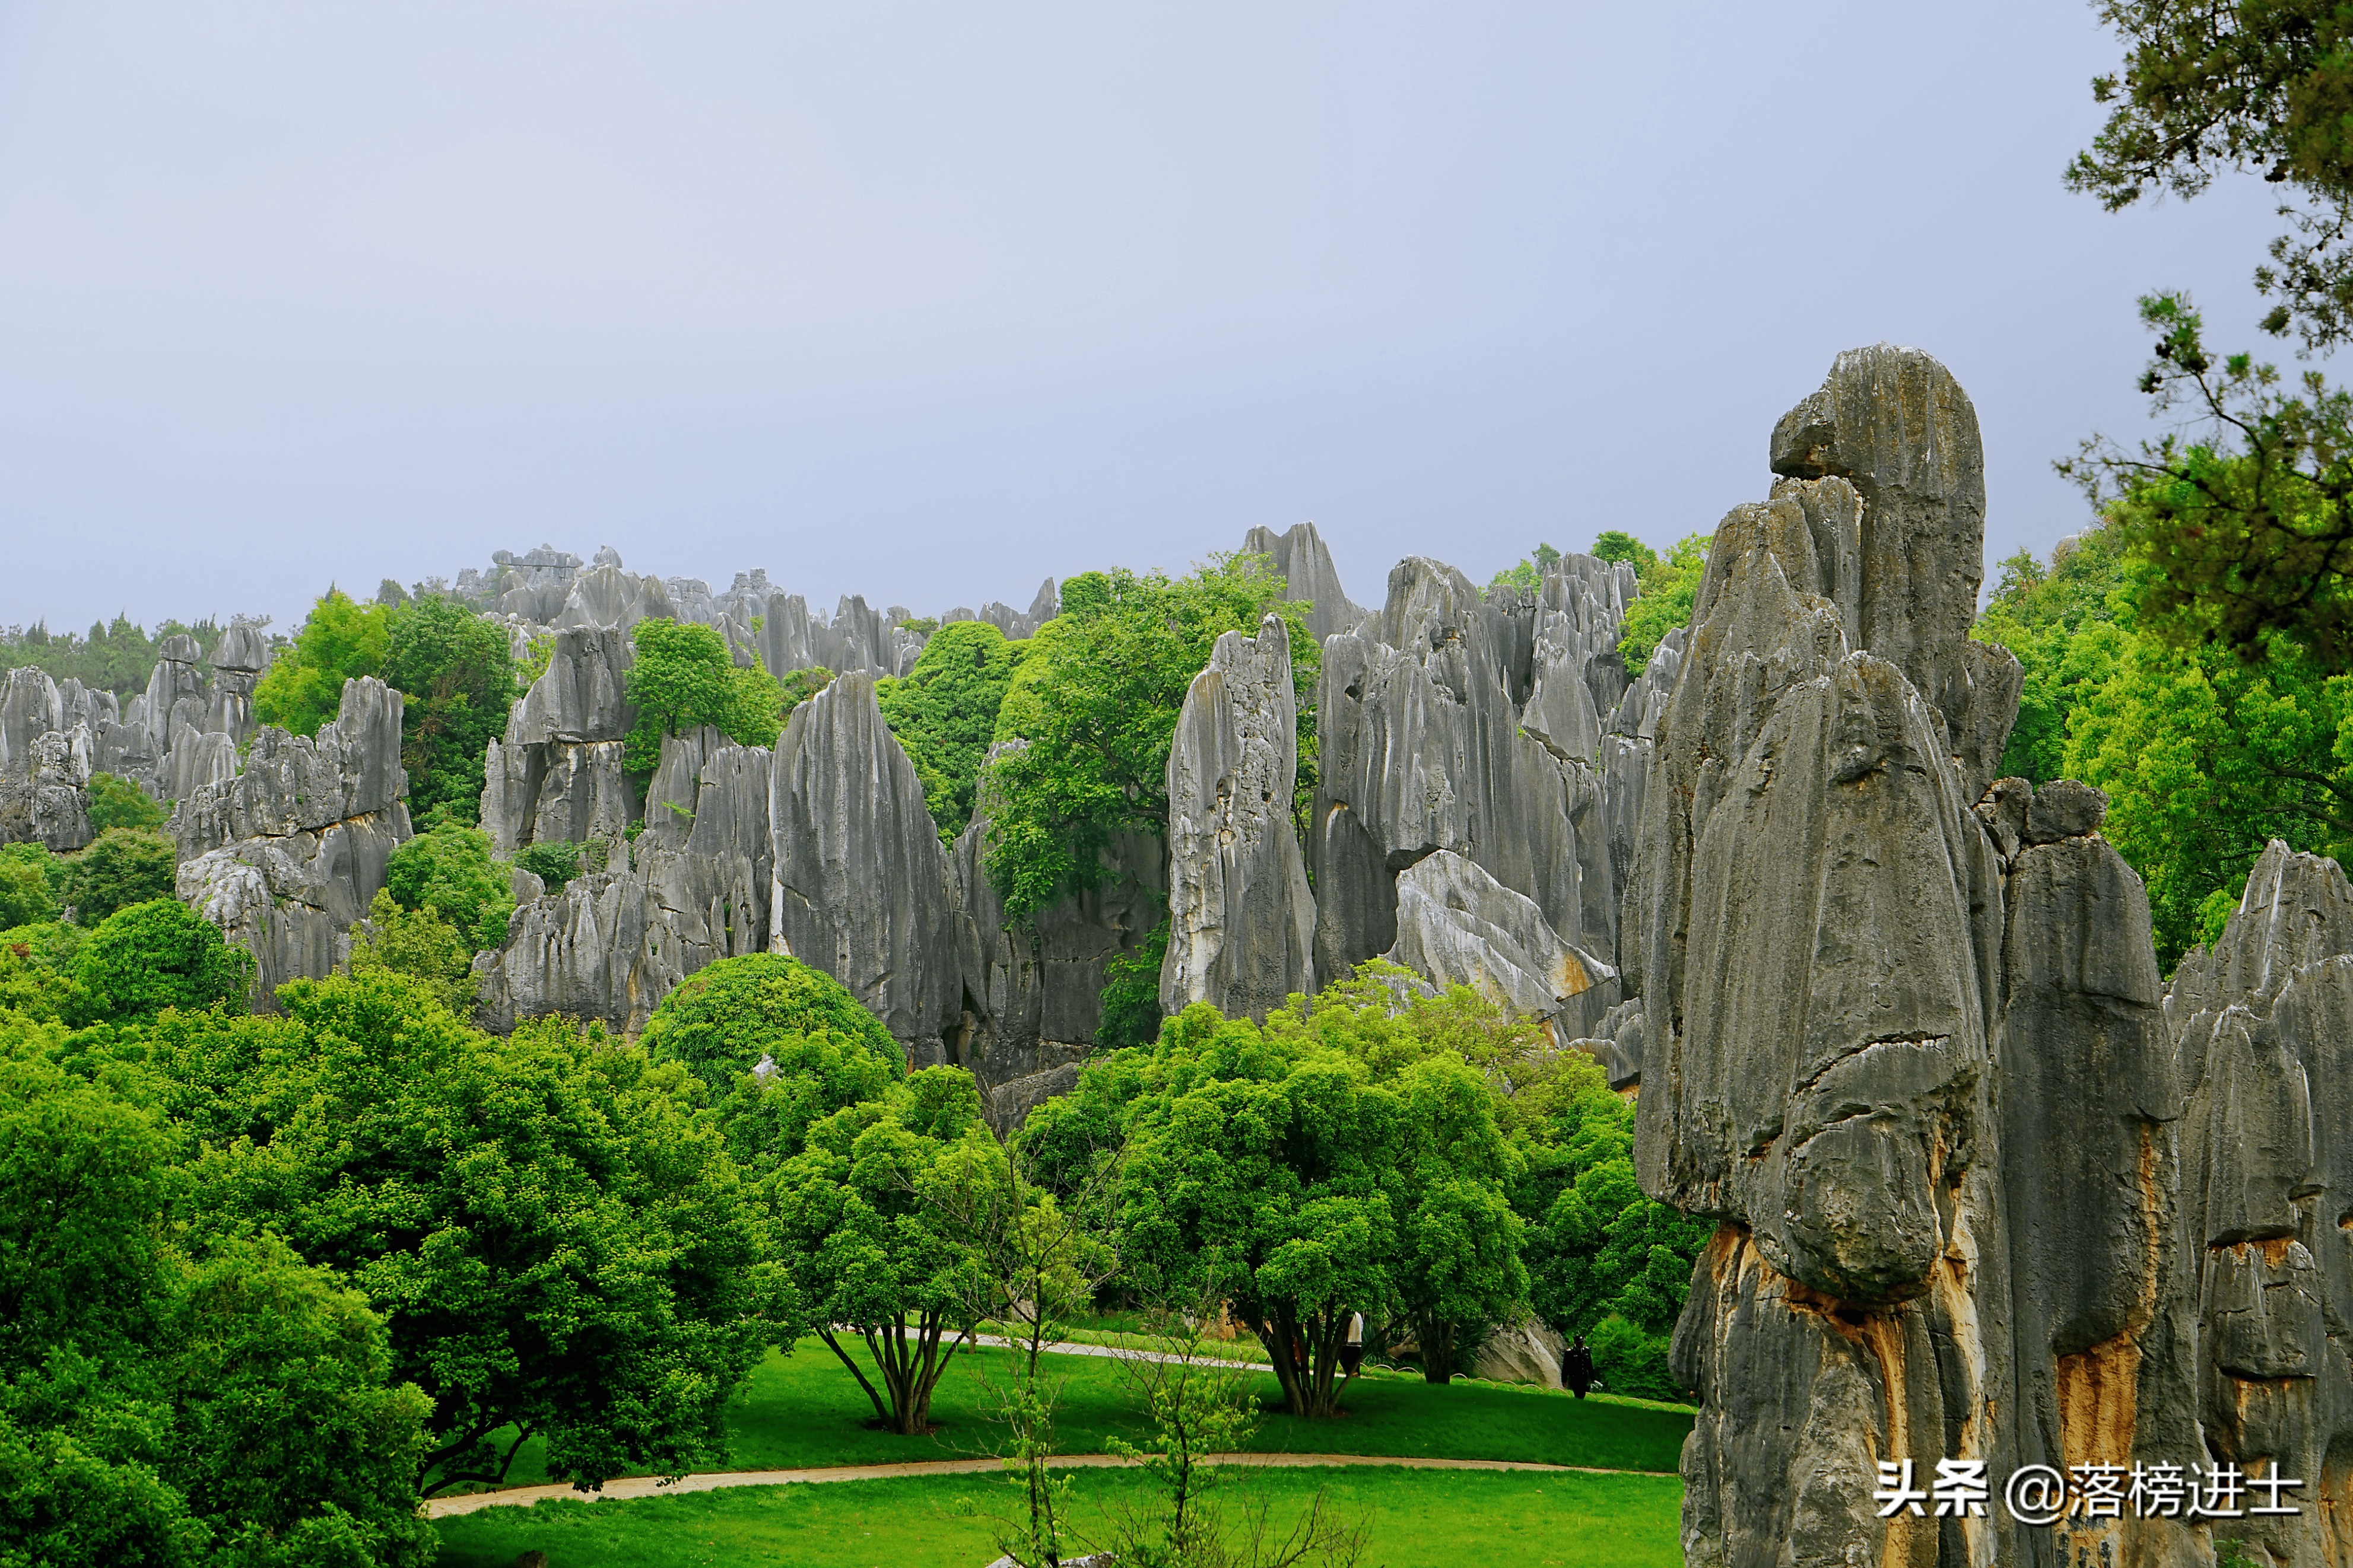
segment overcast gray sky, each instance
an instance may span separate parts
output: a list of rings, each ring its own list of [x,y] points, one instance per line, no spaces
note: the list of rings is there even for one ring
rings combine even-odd
[[[2075,531],[2083,506],[2047,466],[2091,429],[2145,434],[2135,295],[2163,285],[2193,289],[2224,347],[2261,343],[2249,274],[2274,225],[2260,182],[2118,217],[2060,189],[2060,169],[2099,123],[2086,81],[2118,58],[2087,5],[2051,0],[1681,5],[1082,4],[108,3],[0,5],[0,623],[260,612],[290,626],[323,586],[454,574],[501,548],[616,546],[631,568],[726,581],[751,565],[826,605],[843,591],[920,609],[1029,599],[1040,577],[1109,564],[1181,566],[1257,526],[1317,521],[1355,598],[1376,604],[1398,557],[1428,552],[1483,578],[1543,539],[1573,549],[1616,527],[1662,545],[1763,493],[1768,429],[1845,346],[1890,339],[1937,353],[1973,395],[1988,443],[1990,558]]]

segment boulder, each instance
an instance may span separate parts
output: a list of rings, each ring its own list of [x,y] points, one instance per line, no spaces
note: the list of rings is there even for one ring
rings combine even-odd
[[[1556,1390],[1562,1388],[1562,1357],[1566,1347],[1560,1336],[1539,1322],[1525,1308],[1487,1337],[1472,1358],[1466,1375],[1490,1381],[1528,1384]]]
[[[1169,939],[1160,981],[1162,1008],[1170,1015],[1204,999],[1231,1016],[1245,1014],[1261,1020],[1292,994],[1314,991],[1314,902],[1291,815],[1297,773],[1296,716],[1288,629],[1270,613],[1253,640],[1231,630],[1219,637],[1208,668],[1193,679],[1176,726],[1166,771],[1169,812]]]
[[[1441,987],[1461,983],[1515,1011],[1542,1018],[1556,1040],[1585,1038],[1617,1001],[1616,970],[1561,940],[1531,900],[1504,886],[1474,863],[1442,849],[1418,862],[1397,879],[1397,941],[1385,957]]]

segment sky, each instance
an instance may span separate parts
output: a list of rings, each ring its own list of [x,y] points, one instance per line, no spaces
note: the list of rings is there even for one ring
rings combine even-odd
[[[0,1],[0,625],[261,614],[290,628],[331,581],[364,594],[541,543],[722,586],[751,566],[823,606],[847,592],[924,612],[1031,597],[1042,577],[1113,565],[1184,567],[1261,525],[1319,524],[1352,598],[1377,605],[1390,565],[1428,553],[1483,580],[1543,541],[1574,550],[1617,528],[1662,547],[1767,492],[1769,429],[1847,347],[1887,340],[1935,353],[1972,395],[1987,444],[1989,562],[2080,530],[2085,504],[2049,466],[2095,430],[2132,441],[2156,430],[2133,384],[2148,355],[2133,301],[2154,288],[2190,289],[2218,345],[2292,354],[2253,329],[2273,191],[2243,176],[2199,197],[2110,215],[2059,178],[2102,120],[2087,83],[2121,57],[2086,4],[922,4],[406,0],[399,5]]]

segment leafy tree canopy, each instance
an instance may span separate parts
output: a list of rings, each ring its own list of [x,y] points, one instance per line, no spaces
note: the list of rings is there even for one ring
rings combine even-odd
[[[1599,534],[1591,553],[1599,559],[1614,563],[1626,562],[1633,563],[1639,571],[1651,566],[1660,559],[1656,552],[1642,542],[1621,531],[1610,530]]]
[[[783,1165],[775,1184],[779,1249],[813,1326],[867,1393],[880,1420],[902,1435],[926,1432],[931,1395],[963,1335],[982,1315],[972,1248],[941,1200],[949,1190],[963,1192],[997,1168],[973,1145],[988,1141],[976,1080],[961,1068],[939,1067],[914,1073],[878,1096],[848,1105],[808,1128],[805,1148]]]
[[[54,879],[62,874],[56,858],[40,843],[23,843],[0,846],[0,930],[47,921],[58,917],[60,903],[52,886]]]
[[[979,773],[997,728],[999,711],[1015,668],[1029,645],[1009,643],[999,628],[986,621],[952,622],[932,635],[905,679],[877,681],[877,697],[883,715],[923,782],[927,806],[944,839],[951,841],[971,822]]]
[[[1525,557],[1514,566],[1499,571],[1491,581],[1490,587],[1510,587],[1532,592],[1541,587],[1544,574],[1562,558],[1562,552],[1547,543],[1539,543],[1531,557]]]
[[[381,673],[385,682],[403,693],[403,764],[408,773],[410,810],[420,816],[445,805],[473,815],[484,789],[484,759],[489,741],[501,734],[517,689],[514,665],[505,630],[456,601],[428,596],[393,605],[385,614],[387,624]]]
[[[776,1274],[757,1258],[753,1219],[712,1112],[694,1109],[702,1089],[682,1068],[560,1020],[540,1020],[501,1040],[465,1026],[404,976],[372,973],[282,986],[283,1017],[167,1014],[149,1034],[175,1117],[204,1149],[189,1170],[199,1235],[275,1234],[362,1291],[388,1324],[392,1380],[417,1384],[433,1402],[417,1473],[427,1495],[466,1480],[501,1480],[522,1436],[543,1436],[551,1473],[589,1484],[624,1473],[681,1473],[724,1464],[723,1406],[777,1327]],[[512,1445],[491,1444],[501,1427],[522,1434]]]
[[[391,606],[361,605],[332,587],[316,603],[290,647],[279,652],[253,692],[253,710],[257,720],[303,736],[314,736],[321,726],[337,717],[343,682],[348,679],[383,675],[390,639]]]
[[[2113,643],[2078,638],[2089,626],[2107,624],[2132,611],[2118,595],[2126,584],[2123,530],[2103,524],[2055,545],[2047,566],[2023,550],[2000,563],[2000,576],[1971,635],[2006,647],[2020,658],[2024,673],[2020,706],[2001,764],[2004,775],[2025,777],[2039,785],[2066,775],[2067,722],[2076,702],[2113,666]]]
[[[549,894],[559,892],[568,882],[582,872],[582,855],[588,846],[568,841],[551,841],[528,845],[518,851],[513,859],[514,866],[540,878]]]
[[[2295,327],[2309,352],[2341,342],[2353,318],[2353,261],[2346,240],[2353,203],[2353,14],[2330,0],[2280,0],[2267,4],[2195,5],[2170,0],[2100,0],[2098,14],[2121,37],[2127,52],[2120,70],[2093,79],[2094,100],[2114,107],[2092,145],[2068,164],[2066,184],[2117,211],[2151,192],[2194,197],[2223,170],[2251,171],[2294,191],[2304,202],[2278,209],[2293,229],[2270,247],[2274,265],[2256,268],[2256,286],[2278,301],[2263,324],[2276,334]]]
[[[872,1069],[890,1079],[905,1075],[904,1053],[874,1016],[838,981],[797,959],[779,953],[754,953],[717,961],[690,975],[665,996],[646,1026],[642,1043],[659,1056],[676,1058],[706,1080],[723,1087],[769,1057],[781,1065],[815,1059],[805,1056],[813,1042],[825,1042],[828,1060],[838,1049],[842,1066],[836,1069],[866,1087],[836,1100],[837,1106],[875,1091]]]
[[[713,725],[743,745],[771,748],[781,731],[786,694],[777,681],[759,668],[737,668],[719,631],[710,626],[659,618],[639,622],[631,632],[636,659],[626,679],[627,695],[639,714],[624,750],[627,769],[649,775],[659,763],[662,738]]]
[[[1103,854],[1122,829],[1166,832],[1166,764],[1189,682],[1207,666],[1218,637],[1229,629],[1255,636],[1261,616],[1273,611],[1289,629],[1301,715],[1302,788],[1312,787],[1313,703],[1321,653],[1299,603],[1290,600],[1269,556],[1218,553],[1184,578],[1120,570],[1082,573],[1062,584],[1062,614],[1041,630],[1006,697],[997,736],[1029,742],[989,768],[993,805],[986,866],[1013,920],[1029,918],[1072,890],[1096,885],[1103,874]]]
[[[1639,569],[1639,595],[1628,608],[1620,629],[1619,647],[1625,668],[1631,675],[1645,668],[1660,641],[1677,627],[1688,626],[1713,534],[1694,534],[1681,539],[1664,557],[1655,557]]]
[[[2302,377],[2302,395],[2288,395],[2274,368],[2242,353],[2217,361],[2202,342],[2202,324],[2185,295],[2159,294],[2141,300],[2142,320],[2157,335],[2156,356],[2141,384],[2159,414],[2183,409],[2189,427],[2129,451],[2096,437],[2060,470],[2075,478],[2119,532],[2128,552],[2150,566],[2134,595],[2142,626],[2179,645],[2215,644],[2250,660],[2267,656],[2275,635],[2289,639],[2330,674],[2353,668],[2353,394],[2329,387],[2316,371]]]
[[[174,895],[178,851],[172,838],[153,829],[118,827],[102,832],[89,847],[63,861],[56,884],[60,899],[75,911],[75,919],[85,927],[95,926],[120,909]]]
[[[111,828],[162,828],[169,814],[133,782],[105,772],[93,773],[87,789],[87,811],[93,828],[102,833]]]
[[[365,921],[353,928],[348,970],[354,976],[378,972],[406,975],[425,988],[439,1005],[463,1018],[472,1012],[477,992],[470,972],[474,945],[431,905],[404,910],[387,889],[378,889]]]
[[[448,822],[417,834],[394,850],[386,862],[385,889],[404,910],[432,910],[478,951],[501,946],[513,907],[511,880],[504,868],[492,859],[489,837],[474,827]]]
[[[164,898],[123,908],[99,924],[75,955],[76,976],[93,1019],[136,1019],[151,1017],[166,1008],[206,1009],[218,1003],[241,1003],[253,980],[254,965],[250,953],[225,943],[218,929],[175,899]]]
[[[208,655],[227,627],[211,617],[192,624],[166,619],[151,634],[121,614],[111,623],[94,622],[86,636],[50,632],[44,624],[0,628],[0,669],[26,666],[40,668],[56,680],[79,679],[88,689],[108,690],[123,699],[147,689],[161,644],[174,635],[188,635],[198,646],[200,656]],[[237,617],[246,624],[266,627],[269,617]]]

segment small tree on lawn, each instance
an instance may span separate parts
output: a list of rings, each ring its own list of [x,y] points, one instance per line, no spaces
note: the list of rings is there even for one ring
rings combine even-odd
[[[976,1084],[962,1068],[943,1067],[914,1073],[873,1097],[848,1105],[809,1126],[802,1151],[783,1163],[776,1181],[777,1245],[817,1331],[856,1378],[886,1429],[905,1436],[927,1431],[933,1394],[950,1360],[984,1316],[978,1268],[969,1243],[926,1194],[973,1162],[966,1144],[988,1138]],[[865,1365],[849,1347],[858,1341],[866,1347]]]

